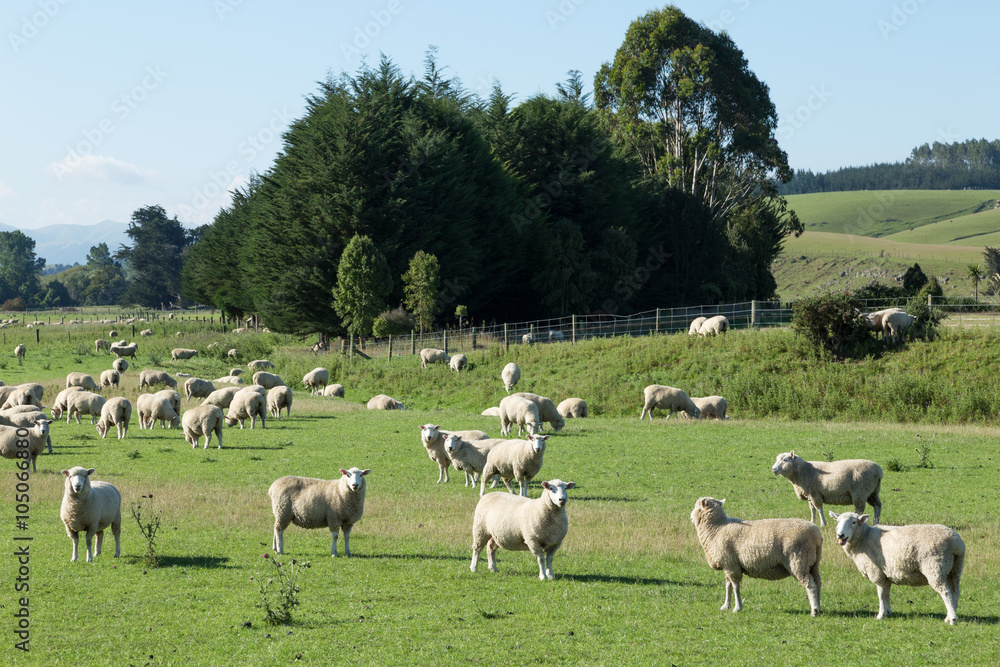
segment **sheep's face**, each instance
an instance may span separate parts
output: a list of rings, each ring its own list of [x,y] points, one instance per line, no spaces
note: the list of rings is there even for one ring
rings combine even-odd
[[[37,435],[42,436],[47,435],[50,431],[49,425],[52,423],[52,420],[38,419],[34,421],[34,430]]]
[[[531,443],[532,449],[535,453],[540,453],[544,451],[546,442],[545,442],[550,436],[537,434],[532,434],[532,435],[529,441]]]
[[[365,481],[363,477],[370,473],[370,469],[362,470],[353,466],[351,469],[340,469],[341,473],[346,480],[348,487],[351,491],[355,492],[364,487]]]
[[[860,527],[868,521],[869,517],[867,514],[859,515],[853,512],[845,512],[839,515],[831,511],[829,516],[837,521],[836,533],[838,545],[845,547],[854,537]]]
[[[568,500],[567,490],[576,487],[575,482],[564,482],[558,479],[543,482],[542,485],[548,495],[549,500],[558,507],[564,507]]]
[[[778,475],[787,476],[791,469],[795,455],[794,451],[778,454],[775,463],[772,467],[772,473]]]
[[[446,451],[449,455],[453,454],[458,445],[458,441],[460,440],[459,436],[454,434],[450,434],[445,437],[444,443],[444,447]]]
[[[439,433],[439,426],[431,424],[426,424],[421,426],[420,425],[422,439],[425,443],[430,442],[438,437]]]
[[[722,507],[726,499],[719,500],[711,497],[702,497],[697,500],[693,511],[690,516],[691,522],[697,524],[700,517],[705,516],[711,516],[718,513],[725,517]]]
[[[66,476],[65,485],[66,492],[73,496],[85,496],[89,493],[90,483],[89,476],[95,472],[95,469],[87,469],[77,466],[67,470],[63,470],[62,474]]]

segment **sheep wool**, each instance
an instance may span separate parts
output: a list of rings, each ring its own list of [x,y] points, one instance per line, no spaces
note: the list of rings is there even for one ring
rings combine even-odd
[[[647,413],[651,422],[654,408],[669,411],[665,419],[669,420],[670,416],[682,411],[686,412],[695,419],[700,419],[701,411],[691,400],[687,393],[680,389],[662,385],[649,385],[644,390],[644,405],[640,415],[640,422]]]
[[[429,364],[438,363],[449,365],[451,358],[444,350],[429,348],[420,349],[421,366],[425,370]]]
[[[544,422],[548,422],[556,432],[560,431],[565,425],[564,419],[551,399],[535,394],[527,392],[519,392],[511,395],[520,397],[530,401],[536,405],[538,409],[539,419],[539,430],[542,429]]]
[[[497,444],[504,441],[504,439],[465,440],[458,433],[449,433],[444,440],[444,449],[453,466],[465,474],[466,481],[465,486],[477,486],[479,474],[483,471],[489,451]]]
[[[501,435],[509,435],[514,424],[519,426],[518,436],[523,430],[527,430],[529,435],[533,435],[539,431],[541,421],[536,404],[520,396],[512,395],[503,398],[500,403]]]
[[[789,480],[798,498],[809,502],[810,520],[816,523],[818,514],[819,525],[826,525],[823,509],[824,503],[834,505],[852,505],[859,514],[864,512],[866,503],[872,505],[874,517],[873,524],[878,526],[882,504],[879,495],[883,472],[880,466],[872,461],[861,459],[842,460],[829,462],[819,461],[807,461],[796,455],[794,450],[777,455],[772,472]]]
[[[286,409],[286,416],[290,416],[290,410],[292,406],[293,396],[291,389],[286,386],[276,386],[268,391],[266,400],[268,410],[274,418],[280,418],[282,409]]]
[[[449,482],[448,470],[451,464],[451,460],[446,452],[444,443],[447,435],[454,434],[468,441],[488,439],[488,435],[484,432],[477,430],[455,431],[448,431],[440,429],[438,425],[428,423],[420,426],[422,443],[426,450],[430,459],[439,466],[439,477],[436,483]]]
[[[96,424],[96,429],[101,438],[105,439],[108,431],[113,424],[116,428],[117,437],[120,441],[126,437],[132,414],[132,404],[123,397],[114,397],[107,400],[101,409],[100,416]]]
[[[521,371],[519,367],[516,363],[511,362],[506,364],[502,371],[501,376],[506,392],[509,394],[513,388],[518,382],[521,376]]]
[[[302,383],[309,389],[311,394],[317,394],[322,393],[325,388],[329,383],[329,371],[323,367],[318,367],[306,374],[303,378]]]
[[[102,552],[104,532],[110,525],[115,541],[115,558],[120,556],[121,510],[121,495],[117,488],[107,482],[90,480],[96,469],[77,466],[61,472],[65,477],[60,516],[73,543],[71,562],[78,560],[79,531],[85,531],[86,559],[89,563]],[[93,535],[97,536],[96,552],[92,552]]]
[[[506,440],[495,445],[489,452],[480,477],[480,496],[485,494],[486,480],[499,475],[510,493],[514,494],[511,480],[518,480],[520,496],[527,496],[527,489],[531,479],[538,474],[542,466],[547,439],[551,436],[534,434],[527,440]]]
[[[184,414],[182,420],[182,426],[185,439],[192,447],[196,449],[200,437],[204,435],[205,439],[203,448],[207,449],[214,433],[217,439],[218,448],[222,450],[223,427],[225,419],[222,409],[217,406],[209,404],[204,404],[187,410]]]
[[[48,440],[51,421],[43,418],[36,418],[31,427],[23,426],[0,426],[0,457],[7,459],[25,459],[29,461],[33,472],[37,472],[36,461],[38,456],[44,449]],[[22,446],[25,441],[27,441],[27,447]]]
[[[568,398],[560,402],[557,407],[557,411],[564,419],[573,418],[584,418],[588,417],[588,407],[586,402],[580,398]]]
[[[353,467],[349,469],[340,469],[341,477],[333,480],[288,476],[277,479],[268,490],[275,519],[272,547],[277,554],[284,554],[283,532],[291,524],[308,529],[328,527],[332,534],[331,556],[337,557],[337,539],[339,531],[343,531],[345,556],[350,557],[349,539],[352,528],[363,516],[366,486],[365,477],[372,471]]]

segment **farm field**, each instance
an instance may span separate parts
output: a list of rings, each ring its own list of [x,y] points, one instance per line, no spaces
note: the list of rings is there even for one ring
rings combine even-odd
[[[695,341],[683,335],[473,352],[471,372],[459,376],[438,365],[422,372],[413,357],[350,363],[295,351],[303,346],[276,334],[223,340],[268,354],[288,381],[317,365],[335,366],[348,387],[347,400],[312,397],[297,388],[291,417],[268,421],[267,429],[225,429],[223,449],[192,450],[178,430],[139,430],[134,420],[126,440],[100,439],[90,424],[53,423],[54,454],[39,457],[39,472],[31,477],[29,529],[16,531],[14,502],[0,504],[9,554],[16,536],[30,536],[31,652],[14,651],[12,632],[0,650],[0,664],[329,664],[332,655],[385,664],[549,663],[566,664],[757,664],[762,658],[799,666],[829,659],[848,631],[853,647],[836,655],[843,664],[987,663],[1000,657],[995,638],[1000,598],[1000,533],[997,515],[995,426],[857,420],[842,402],[847,421],[830,421],[837,400],[851,400],[843,369],[816,370],[832,400],[797,421],[749,418],[782,394],[775,381],[809,372],[780,359],[802,353],[789,332],[733,334],[722,339]],[[887,471],[882,487],[883,523],[942,522],[960,531],[968,549],[957,627],[946,626],[941,598],[928,588],[893,587],[893,618],[876,622],[877,594],[836,544],[831,525],[824,528],[822,616],[810,619],[805,591],[794,581],[743,580],[744,612],[722,612],[723,574],[709,569],[688,517],[698,496],[725,497],[727,514],[743,518],[809,517],[787,481],[769,472],[776,454],[791,449],[809,459],[871,457]],[[472,515],[479,495],[454,470],[449,483],[436,485],[437,469],[420,444],[418,425],[430,422],[449,428],[478,428],[498,436],[498,420],[476,414],[502,397],[497,368],[515,359],[525,372],[520,389],[561,397],[594,393],[601,416],[573,421],[550,438],[540,479],[562,478],[580,485],[569,492],[570,533],[554,560],[555,582],[538,582],[535,560],[526,552],[499,552],[499,573],[469,571]],[[350,465],[370,469],[365,516],[352,533],[353,558],[330,559],[328,531],[288,528],[283,568],[295,564],[300,603],[289,626],[264,624],[260,584],[274,577],[268,485],[283,474],[328,477]],[[113,559],[113,538],[95,563],[69,562],[71,544],[59,519],[63,468],[85,464],[123,493],[122,558]],[[694,393],[731,392],[729,422],[637,421],[642,386],[674,376]],[[4,382],[43,381],[48,405],[69,369],[99,374],[111,358],[77,349],[54,335],[19,366],[10,359],[0,370]],[[993,403],[980,354],[998,348],[986,334],[947,334],[933,344],[911,343],[899,361],[932,369],[956,368]],[[119,394],[136,397],[138,368],[155,367],[215,377],[230,365],[210,356],[174,363],[161,354],[176,338],[147,339]],[[140,504],[144,519],[159,513],[158,568],[143,564],[146,544],[129,509]],[[376,387],[407,402],[408,410],[372,413],[361,407]],[[9,591],[0,602],[12,614],[17,564],[8,556],[1,571]],[[742,360],[749,372],[774,378],[756,386],[733,376],[728,359]],[[898,383],[893,358],[868,369]],[[191,331],[183,346],[203,349],[212,336]],[[624,393],[594,388],[611,380],[603,366],[616,375]],[[13,495],[15,462],[8,461],[3,483]],[[934,397],[930,415],[957,417]],[[633,393],[633,414],[619,407]],[[953,354],[972,354],[964,367]]]

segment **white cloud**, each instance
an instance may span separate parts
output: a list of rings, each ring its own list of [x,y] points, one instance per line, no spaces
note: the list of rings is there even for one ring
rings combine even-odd
[[[78,179],[107,182],[128,185],[148,184],[155,175],[154,171],[107,156],[89,155],[80,156],[74,151],[61,160],[49,163],[46,167],[46,172],[60,180],[67,177]]]
[[[0,200],[15,196],[15,192],[12,188],[1,182],[0,183]]]

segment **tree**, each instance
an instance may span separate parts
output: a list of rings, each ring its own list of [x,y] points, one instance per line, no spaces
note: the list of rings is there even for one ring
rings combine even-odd
[[[121,264],[114,259],[105,243],[101,243],[96,246],[91,247],[87,260],[87,283],[83,290],[83,300],[88,305],[106,305],[116,303],[127,287],[123,270]]]
[[[30,305],[37,300],[40,290],[39,276],[45,265],[45,259],[34,256],[35,241],[19,230],[8,232],[0,232],[0,302],[18,298]]]
[[[407,272],[402,275],[406,307],[416,316],[420,331],[430,330],[433,326],[440,290],[440,264],[436,256],[420,250],[415,253],[410,262]]]
[[[978,302],[978,290],[979,282],[984,278],[981,266],[975,263],[972,263],[966,266],[966,275],[974,283],[975,297],[976,304]]]
[[[186,231],[176,217],[170,220],[161,206],[155,205],[137,209],[133,214],[126,233],[132,241],[132,246],[122,245],[114,257],[124,265],[127,286],[120,298],[120,303],[127,305],[135,304],[148,307],[161,308],[180,301],[181,285],[181,272],[185,251],[189,240]]]
[[[912,267],[908,268],[904,274],[902,282],[904,289],[908,295],[915,295],[923,286],[927,284],[928,279],[917,262]]]
[[[76,305],[64,284],[58,280],[53,280],[48,283],[45,295],[41,302],[42,306],[48,308],[56,308]]]
[[[361,336],[369,335],[372,331],[373,320],[385,309],[385,299],[391,291],[393,283],[389,268],[384,257],[369,237],[355,235],[347,245],[341,257],[337,271],[337,284],[334,290],[334,307],[348,332]]]

